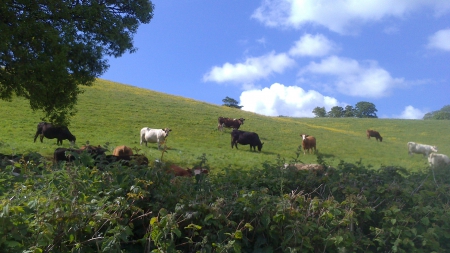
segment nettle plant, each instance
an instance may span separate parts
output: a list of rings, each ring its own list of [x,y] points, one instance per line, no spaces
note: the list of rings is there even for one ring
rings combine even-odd
[[[0,171],[0,247],[3,252],[434,252],[444,252],[450,250],[450,179],[447,167],[410,173],[407,169],[387,166],[376,170],[359,162],[353,164],[342,161],[336,168],[329,167],[320,152],[317,156],[317,163],[324,165],[322,170],[303,170],[283,165],[287,162],[279,156],[273,163],[266,161],[258,168],[248,171],[225,168],[205,176],[186,178],[175,178],[166,172],[164,163],[152,163],[147,167],[123,167],[119,162],[103,170],[96,168],[89,159],[81,159],[74,164],[64,163],[58,165],[21,161],[14,165],[3,166]],[[208,167],[208,160],[205,154],[198,157],[199,166]],[[302,163],[297,156],[287,163]],[[15,177],[11,172],[19,168],[21,174]]]

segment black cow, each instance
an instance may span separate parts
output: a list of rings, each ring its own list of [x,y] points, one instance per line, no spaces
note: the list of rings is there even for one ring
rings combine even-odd
[[[75,160],[76,158],[73,154],[73,153],[80,154],[84,152],[88,153],[90,155],[95,159],[96,159],[100,156],[104,156],[104,153],[108,150],[103,148],[94,146],[92,147],[88,146],[90,147],[85,147],[82,149],[75,149],[61,148],[57,148],[54,152],[54,160],[56,163],[62,161],[71,162]]]
[[[218,130],[219,130],[223,131],[223,127],[237,129],[239,129],[240,126],[244,124],[244,118],[237,119],[233,119],[229,118],[219,117],[218,120]]]
[[[256,147],[258,147],[258,151],[261,151],[262,147],[264,143],[261,143],[261,142],[257,133],[238,130],[236,129],[231,132],[231,145],[232,149],[235,145],[236,149],[238,149],[237,145],[238,143],[242,145],[250,145],[250,150],[252,150],[256,151]]]
[[[75,143],[76,139],[74,135],[72,135],[68,128],[65,126],[55,126],[50,123],[44,122],[40,122],[37,126],[37,130],[34,138],[34,142],[36,142],[37,137],[40,136],[40,141],[43,142],[43,138],[45,137],[49,139],[53,139],[56,138],[57,140],[57,145],[62,145],[62,141],[65,139],[69,140],[71,142]]]

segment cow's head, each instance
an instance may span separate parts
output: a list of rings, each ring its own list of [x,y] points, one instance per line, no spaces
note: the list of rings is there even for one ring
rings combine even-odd
[[[310,135],[304,134],[300,134],[300,137],[301,135],[303,140],[304,140]]]
[[[437,146],[432,146],[431,149],[431,151],[436,152],[438,152]]]
[[[244,118],[240,118],[239,120],[243,126],[244,123],[245,118],[244,120]]]
[[[258,145],[258,151],[261,151],[263,146],[264,142]]]
[[[169,128],[164,128],[163,131],[165,132],[165,136],[168,136],[170,131],[173,131]]]

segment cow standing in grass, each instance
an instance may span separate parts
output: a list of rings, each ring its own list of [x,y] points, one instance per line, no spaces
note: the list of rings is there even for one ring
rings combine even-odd
[[[165,142],[165,140],[168,136],[170,131],[172,131],[172,130],[168,128],[160,129],[153,129],[146,127],[145,127],[141,129],[140,134],[140,144],[145,143],[146,147],[148,142],[153,143],[158,143],[158,149],[161,149],[161,145]]]
[[[427,145],[425,144],[421,144],[413,142],[408,142],[407,144],[408,150],[408,154],[411,155],[414,153],[419,154],[423,154],[424,157],[428,157],[430,153],[434,152],[438,152],[438,150],[436,146]]]
[[[218,119],[218,129],[219,131],[223,131],[223,128],[226,127],[226,128],[239,129],[242,124],[243,126],[245,119],[243,118],[235,119],[220,117]]]
[[[302,145],[304,152],[305,155],[307,150],[309,154],[314,148],[314,154],[316,151],[316,138],[312,136],[310,136],[306,134],[302,134],[299,136],[302,136]]]
[[[35,134],[34,141],[35,143],[38,136],[40,136],[40,141],[43,142],[43,138],[45,137],[49,139],[57,139],[57,145],[62,145],[62,141],[66,139],[75,144],[76,139],[74,135],[72,135],[68,128],[65,126],[55,126],[50,123],[44,122],[40,122],[37,126],[37,130]]]
[[[231,134],[231,145],[232,149],[235,146],[237,150],[238,148],[237,144],[246,145],[250,145],[250,150],[256,151],[256,146],[260,152],[264,143],[261,142],[257,133],[238,130],[234,129]]]
[[[378,142],[378,139],[381,143],[382,142],[382,138],[383,139],[380,134],[379,132],[372,130],[367,130],[366,133],[367,138],[370,139],[370,137],[375,137]]]

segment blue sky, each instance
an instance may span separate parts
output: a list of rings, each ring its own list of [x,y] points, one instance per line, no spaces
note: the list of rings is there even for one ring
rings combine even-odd
[[[205,0],[155,1],[154,17],[149,24],[141,25],[134,39],[134,44],[138,49],[135,53],[109,59],[110,69],[100,78],[147,89],[219,105],[226,96],[236,99],[244,110],[270,116],[315,117],[312,111],[316,106],[323,107],[328,111],[334,106],[354,105],[362,100],[376,104],[378,118],[422,119],[425,113],[437,110],[450,103],[450,1],[446,0],[289,0],[245,1],[239,0],[217,1]]]

